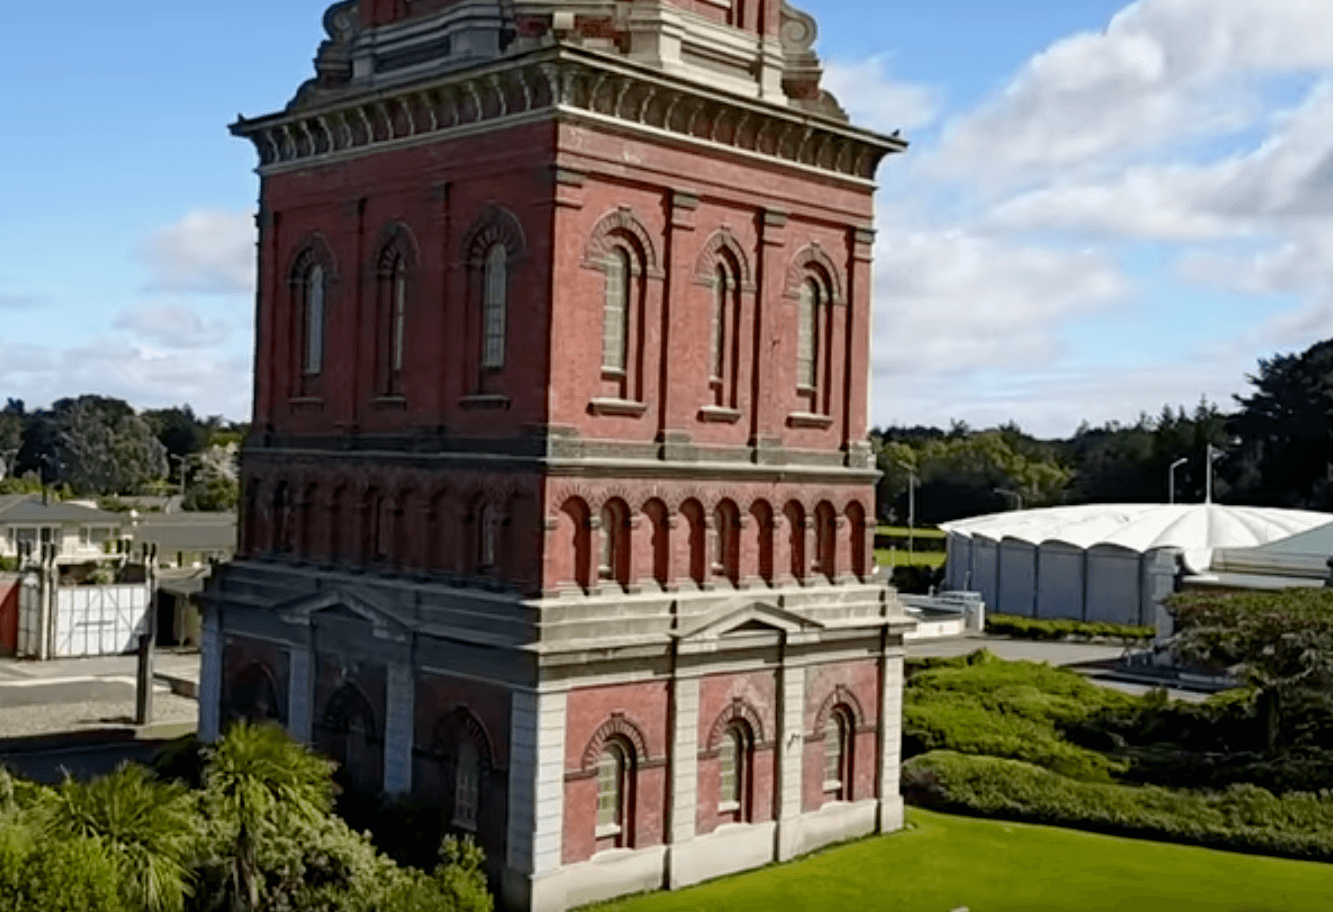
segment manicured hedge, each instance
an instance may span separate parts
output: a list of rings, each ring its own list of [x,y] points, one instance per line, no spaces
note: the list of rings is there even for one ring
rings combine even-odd
[[[1059,619],[1041,619],[995,613],[986,615],[986,632],[991,634],[1038,640],[1056,640],[1068,638],[1104,638],[1128,641],[1138,641],[1150,639],[1155,635],[1155,627]]]
[[[1280,798],[1255,785],[1234,785],[1222,792],[1176,791],[1153,786],[1132,786],[1078,781],[1021,761],[936,750],[910,760],[903,766],[902,791],[910,802],[943,810],[1242,851],[1317,860],[1333,860],[1333,792],[1286,794]]]
[[[1084,723],[1096,713],[1112,710],[1130,712],[1137,704],[1137,698],[1093,685],[1075,672],[1041,663],[1003,661],[983,649],[965,658],[932,662],[929,667],[913,667],[904,696],[903,749],[904,757],[939,749],[1019,759],[1044,766],[1069,776],[1090,781],[1107,781],[1127,768],[1127,762],[1067,741],[1063,730]]]

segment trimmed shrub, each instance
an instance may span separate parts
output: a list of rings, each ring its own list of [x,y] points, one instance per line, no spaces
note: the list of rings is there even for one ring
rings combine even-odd
[[[1042,663],[1002,661],[984,649],[961,659],[940,660],[914,667],[904,696],[903,757],[939,749],[1012,758],[1035,763],[1085,781],[1107,781],[1128,767],[1127,762],[1064,739],[1065,728],[1084,724],[1092,715],[1107,710],[1130,711],[1138,702],[1137,698],[1096,686],[1074,672]]]
[[[1042,619],[995,613],[986,615],[986,633],[1023,639],[1044,640],[1057,640],[1069,638],[1091,639],[1096,638],[1112,639],[1128,642],[1137,642],[1150,639],[1156,634],[1153,626],[1127,625],[1102,622],[1086,622],[1067,619]]]
[[[970,756],[950,751],[935,751],[910,760],[903,768],[902,785],[904,796],[913,803],[950,811],[1077,828],[1118,835],[1144,837],[1249,852],[1319,860],[1333,860],[1333,793],[1291,793],[1280,798],[1257,786],[1239,783],[1221,792],[1175,791],[1154,786],[1135,786],[1077,781],[1020,761],[991,757]]]

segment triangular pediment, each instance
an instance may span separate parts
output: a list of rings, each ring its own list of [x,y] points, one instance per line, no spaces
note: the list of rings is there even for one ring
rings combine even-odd
[[[369,624],[377,633],[398,632],[403,629],[402,623],[392,614],[371,600],[363,596],[340,589],[334,588],[279,604],[278,609],[284,619],[297,623],[310,623],[318,616],[338,617],[350,620],[360,620]]]
[[[741,602],[731,602],[716,609],[679,632],[677,636],[683,640],[695,640],[716,639],[732,635],[767,632],[780,633],[794,633],[814,630],[824,626],[818,622],[789,610],[759,600],[746,600]]]

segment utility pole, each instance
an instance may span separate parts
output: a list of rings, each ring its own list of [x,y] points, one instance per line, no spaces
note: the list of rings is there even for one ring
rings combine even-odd
[[[1181,457],[1173,462],[1170,466],[1168,474],[1169,482],[1169,503],[1174,505],[1175,499],[1175,490],[1174,475],[1177,468],[1188,461],[1187,457]]]

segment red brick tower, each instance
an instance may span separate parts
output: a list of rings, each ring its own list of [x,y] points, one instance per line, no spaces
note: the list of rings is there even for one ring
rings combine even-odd
[[[359,0],[330,7],[313,78],[282,112],[232,125],[259,150],[261,190],[253,434],[243,454],[244,498],[240,551],[210,591],[200,723],[206,738],[236,715],[272,717],[339,760],[359,788],[428,798],[483,844],[508,907],[553,910],[628,891],[690,883],[901,822],[897,784],[902,632],[910,626],[891,590],[872,578],[873,466],[866,440],[873,179],[880,158],[905,144],[855,128],[820,84],[813,19],[778,0]]]

